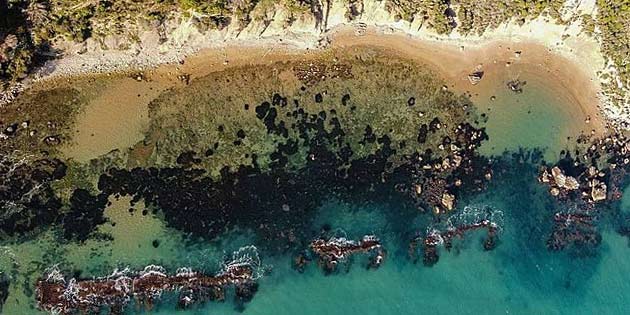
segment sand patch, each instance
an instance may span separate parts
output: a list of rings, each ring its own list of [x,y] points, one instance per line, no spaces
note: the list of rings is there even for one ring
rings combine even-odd
[[[530,135],[530,139],[555,137],[545,147],[567,146],[567,137],[573,138],[581,133],[590,133],[593,129],[598,135],[605,132],[605,120],[599,109],[599,87],[597,75],[563,55],[537,41],[509,40],[486,41],[468,45],[463,48],[450,42],[428,40],[398,32],[387,34],[376,28],[369,28],[359,36],[354,27],[341,27],[330,34],[328,49],[315,51],[289,48],[285,45],[228,46],[204,50],[186,59],[183,63],[164,65],[143,72],[146,81],[139,82],[127,76],[113,76],[107,80],[106,86],[101,87],[78,118],[73,144],[66,147],[64,154],[79,161],[87,161],[113,150],[130,148],[142,141],[148,124],[147,105],[164,91],[185,86],[182,75],[191,83],[212,73],[245,66],[264,65],[298,60],[307,62],[324,54],[336,54],[367,47],[374,47],[397,56],[411,59],[426,65],[437,73],[448,84],[447,88],[457,93],[468,94],[479,109],[488,113],[495,128],[510,129],[516,119],[522,124],[532,123],[551,130],[551,134]],[[522,95],[516,95],[508,89],[507,82],[515,79],[528,82]],[[472,86],[467,77],[479,65],[484,70],[484,76],[480,83]],[[532,99],[538,107],[553,106],[530,116],[527,107],[532,105]],[[546,122],[536,117],[547,117],[550,112],[555,118]],[[504,142],[513,142],[517,148],[519,143],[508,137]],[[138,160],[145,160],[150,157],[142,155]],[[536,140],[522,144],[539,144]],[[497,125],[497,120],[505,120]]]
[[[363,36],[357,36],[352,29],[341,29],[332,38],[332,47],[349,48],[356,46],[373,46],[389,50],[424,63],[438,71],[456,92],[470,93],[474,102],[481,107],[487,105],[485,99],[491,91],[508,89],[505,85],[498,87],[497,84],[505,82],[509,78],[518,78],[523,80],[542,81],[548,86],[554,88],[556,93],[564,94],[575,106],[574,112],[583,122],[587,115],[591,115],[591,124],[583,129],[603,131],[603,123],[599,109],[597,77],[539,43],[523,41],[519,42],[497,41],[462,49],[456,46],[432,41],[424,41],[402,34],[383,34],[370,29]],[[482,65],[484,76],[480,84],[472,85],[468,80],[468,76],[478,65]],[[519,57],[515,54],[521,52]]]
[[[109,82],[105,82],[106,86],[91,100],[77,117],[73,141],[62,150],[65,157],[81,162],[85,162],[116,149],[122,149],[130,147],[144,138],[144,132],[148,126],[149,121],[148,112],[148,105],[165,87],[158,82],[145,82],[126,77]]]

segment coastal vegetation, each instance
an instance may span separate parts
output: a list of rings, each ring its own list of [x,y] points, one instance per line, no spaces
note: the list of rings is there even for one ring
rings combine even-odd
[[[141,42],[140,34],[145,30],[151,29],[158,30],[162,41],[166,41],[168,37],[168,25],[183,18],[191,18],[199,30],[221,29],[233,24],[237,29],[243,29],[253,22],[262,22],[266,29],[282,10],[286,27],[301,18],[315,19],[317,27],[323,30],[326,24],[327,15],[333,1],[305,0],[240,0],[236,1],[220,0],[202,1],[198,0],[120,1],[97,0],[91,1],[47,0],[1,0],[0,9],[3,13],[0,19],[0,79],[3,90],[23,78],[43,61],[63,53],[54,48],[59,41],[70,41],[81,43],[90,38],[97,40],[103,48],[129,49],[133,43]],[[573,15],[563,18],[564,0],[521,0],[485,1],[461,0],[385,0],[384,6],[395,18],[410,22],[420,19],[422,25],[440,34],[448,34],[455,30],[463,34],[481,34],[511,20],[520,24],[543,15],[556,23],[565,24],[581,19],[586,33],[601,37],[602,50],[616,70],[606,89],[613,102],[621,106],[628,99],[627,90],[630,83],[630,64],[627,59],[629,50],[630,30],[627,23],[630,19],[630,4],[625,0],[597,0],[597,15]],[[346,12],[345,16],[350,22],[363,14],[365,0],[344,0]],[[105,38],[110,35],[121,36],[128,40],[117,42],[118,47],[111,47],[105,44]]]
[[[235,20],[239,27],[244,27],[253,19],[260,19],[264,17],[250,15],[255,7],[281,6],[287,10],[291,19],[310,11],[311,7],[310,1],[294,0],[284,0],[278,3],[266,0],[251,0],[233,1],[215,0],[211,1],[185,0],[133,1],[129,0],[115,1],[98,0],[94,1],[48,0],[1,0],[0,6],[0,80],[4,88],[9,84],[24,77],[40,61],[58,54],[52,47],[54,43],[62,40],[80,43],[92,38],[102,42],[105,37],[111,35],[123,36],[131,43],[139,41],[140,32],[147,29],[157,29],[162,31],[159,35],[164,36],[165,24],[182,16],[192,16],[200,30],[223,28]],[[122,49],[129,48],[124,46],[112,48]]]
[[[613,65],[616,72],[616,77],[612,78],[606,86],[607,94],[617,106],[627,111],[628,109],[622,106],[630,102],[630,57],[630,16],[630,1],[624,0],[597,0],[598,12],[596,19],[597,28],[601,37],[601,47],[603,52],[609,59],[609,64]]]
[[[544,14],[552,18],[561,23],[560,12],[565,2],[564,0],[548,0],[542,1],[538,0],[492,1],[458,0],[456,5],[459,7],[457,11],[458,24],[458,31],[464,34],[482,34],[486,31],[497,27],[503,23],[513,20],[522,25],[528,20],[536,18]]]
[[[9,314],[19,307],[32,307],[36,296],[42,309],[54,309],[61,282],[39,281],[44,269],[57,263],[65,274],[76,276],[83,289],[102,282],[93,278],[124,263],[157,263],[149,257],[131,261],[149,250],[166,249],[168,237],[152,231],[146,222],[160,222],[176,238],[178,251],[155,252],[161,257],[184,257],[197,240],[228,244],[223,237],[234,231],[272,256],[291,255],[306,245],[335,265],[336,238],[321,235],[342,225],[321,211],[332,200],[364,206],[387,205],[378,220],[397,233],[392,258],[399,259],[408,242],[410,259],[418,255],[427,267],[436,264],[441,250],[461,252],[463,235],[485,231],[481,246],[488,251],[500,246],[503,214],[492,207],[466,207],[471,196],[492,186],[505,186],[491,194],[507,197],[505,210],[514,233],[524,240],[521,247],[559,251],[567,248],[578,254],[599,246],[601,239],[596,221],[610,219],[592,208],[595,202],[606,202],[621,185],[614,176],[627,174],[627,168],[618,167],[618,172],[585,166],[597,159],[622,166],[630,163],[626,138],[594,142],[594,148],[569,154],[540,178],[559,201],[577,199],[586,212],[563,212],[543,187],[532,185],[540,153],[524,149],[489,160],[476,150],[488,137],[483,127],[488,113],[478,113],[467,97],[457,95],[426,66],[376,48],[364,47],[343,50],[328,49],[321,54],[264,64],[238,65],[192,78],[185,73],[182,80],[151,99],[142,138],[131,146],[116,146],[109,152],[82,163],[64,155],[64,146],[72,146],[79,114],[95,96],[88,91],[121,79],[130,80],[128,73],[88,76],[42,91],[27,90],[9,105],[0,107],[0,226],[1,250],[14,249],[22,266],[0,265],[0,307],[9,300]],[[192,18],[199,29],[220,28],[235,24],[239,30],[253,21],[271,22],[279,5],[288,9],[287,24],[300,15],[313,14],[321,23],[327,3],[289,0],[229,1],[48,1],[0,0],[0,7],[10,13],[2,17],[2,76],[7,84],[18,81],[50,54],[56,40],[80,42],[120,34],[138,42],[140,31],[150,26],[167,32],[166,25],[179,17]],[[545,14],[559,21],[562,4],[558,1],[512,1],[504,7],[470,1],[391,1],[385,6],[401,20],[422,19],[422,24],[444,35],[458,28],[466,34],[480,34],[508,20],[524,21]],[[584,16],[592,32],[606,32],[609,41],[623,36],[628,24],[611,18],[604,29],[602,16]],[[627,38],[604,49],[622,76],[629,76],[626,62]],[[381,248],[379,239],[369,237],[355,243],[344,238],[340,248],[349,253]],[[346,19],[356,18],[363,10],[362,1],[348,0]],[[130,75],[138,84],[148,84],[159,76],[153,71]],[[163,288],[174,279],[166,276],[143,279]],[[21,236],[35,241],[36,250],[22,250]],[[626,214],[612,213],[610,220],[629,221]],[[628,9],[611,5],[607,14]],[[119,120],[110,129],[126,129]],[[365,210],[359,209],[351,217],[360,218]],[[143,220],[143,226],[128,224],[133,220]],[[111,247],[132,244],[116,252]],[[509,176],[519,184],[502,181]],[[382,260],[384,251],[373,257]],[[111,213],[120,204],[120,213]],[[211,272],[206,280],[215,281]],[[102,120],[116,120],[103,115]]]

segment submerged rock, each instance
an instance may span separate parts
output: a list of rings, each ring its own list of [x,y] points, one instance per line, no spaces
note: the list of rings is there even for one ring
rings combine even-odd
[[[468,77],[469,82],[473,85],[474,85],[478,84],[481,80],[483,76],[483,72],[474,72],[476,73],[469,74]]]
[[[451,194],[447,193],[445,193],[442,195],[441,202],[442,206],[443,206],[449,211],[453,209],[454,204],[455,200],[455,196]]]
[[[594,224],[595,218],[590,214],[582,212],[575,213],[559,212],[554,215],[554,224],[552,232],[547,241],[547,249],[555,251],[562,250],[570,246],[576,246],[580,247],[587,246],[597,246],[601,241],[601,236],[597,231]]]
[[[508,88],[515,93],[522,93],[523,91],[523,87],[526,83],[526,81],[520,81],[519,79],[515,79],[508,82],[507,85]]]
[[[244,302],[250,301],[256,291],[257,266],[247,261],[236,261],[228,264],[219,272],[213,275],[195,272],[187,268],[180,269],[176,274],[168,275],[162,267],[149,265],[143,271],[131,274],[120,272],[115,273],[107,277],[81,280],[73,279],[65,281],[59,272],[55,271],[36,283],[36,296],[39,308],[45,311],[54,312],[62,314],[89,313],[99,313],[103,310],[110,309],[122,311],[132,299],[150,309],[165,292],[180,292],[178,305],[186,307],[195,302],[224,299],[224,291],[231,287],[235,287],[237,294],[237,298]]]
[[[468,79],[471,84],[474,85],[478,84],[482,79],[484,75],[484,72],[481,65],[478,65],[473,72],[468,75]]]
[[[8,297],[9,293],[9,280],[7,276],[7,275],[2,272],[0,272],[0,312],[2,312],[3,306],[5,303]]]
[[[350,256],[362,253],[370,253],[374,256],[370,260],[368,267],[372,268],[376,268],[380,266],[384,260],[385,252],[379,239],[372,235],[366,235],[360,241],[351,240],[341,237],[319,238],[312,241],[309,245],[310,250],[319,258],[319,264],[323,267],[326,272],[334,272],[339,264],[346,261]],[[302,269],[306,259],[300,258],[295,261],[300,265],[298,267]]]

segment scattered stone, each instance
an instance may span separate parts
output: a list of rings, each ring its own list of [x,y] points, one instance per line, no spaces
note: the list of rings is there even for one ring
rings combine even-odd
[[[315,96],[315,102],[318,103],[322,103],[323,101],[323,97],[321,93],[317,93]]]
[[[17,132],[18,124],[16,123],[9,126],[4,130],[4,134],[8,136],[12,136],[13,135]]]
[[[512,91],[518,94],[523,92],[523,87],[526,83],[526,81],[521,81],[518,79],[514,79],[516,80],[512,80],[507,83],[507,87]]]
[[[246,136],[245,132],[243,131],[245,130],[239,129],[237,133],[237,137],[241,139],[244,139]]]
[[[349,101],[350,101],[350,96],[349,94],[345,94],[342,98],[342,104],[343,106],[347,106]]]
[[[407,102],[408,106],[414,106],[416,102],[416,101],[415,97],[410,97]]]
[[[190,74],[182,74],[177,77],[179,81],[187,85],[190,83]]]
[[[421,195],[422,193],[422,186],[418,184],[414,185],[414,190],[417,195]]]
[[[454,205],[455,197],[454,195],[448,193],[444,193],[442,196],[441,203],[448,211],[451,211],[452,210]]]
[[[476,67],[476,68],[472,73],[468,75],[468,79],[471,84],[474,85],[478,84],[482,79],[484,74],[484,72],[481,65],[480,65]]]
[[[48,145],[51,146],[55,146],[61,144],[61,139],[57,136],[48,136],[44,138],[44,142]]]

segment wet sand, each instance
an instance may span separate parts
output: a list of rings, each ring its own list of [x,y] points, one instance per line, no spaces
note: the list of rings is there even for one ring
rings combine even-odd
[[[86,162],[95,157],[106,154],[115,148],[128,148],[145,138],[143,133],[148,126],[149,121],[148,112],[148,103],[163,91],[163,87],[156,83],[150,82],[139,82],[131,78],[122,78],[107,85],[99,95],[94,98],[87,104],[87,108],[78,115],[76,123],[76,133],[73,137],[73,144],[66,149],[64,153],[79,162]]]
[[[516,43],[497,41],[460,47],[450,44],[417,40],[404,34],[382,34],[370,29],[362,36],[356,36],[350,29],[342,29],[333,36],[332,47],[345,48],[362,45],[379,47],[425,63],[440,74],[456,92],[470,94],[473,102],[482,109],[493,104],[489,101],[492,94],[507,88],[504,82],[509,78],[542,82],[547,87],[563,97],[567,102],[566,106],[572,107],[571,112],[576,118],[575,131],[590,131],[594,128],[599,134],[605,130],[605,120],[600,112],[598,95],[599,89],[596,74],[589,74],[588,68],[577,64],[551,51],[543,45],[533,42],[522,42]],[[467,77],[481,64],[484,74],[483,78],[479,84],[472,86]],[[587,116],[591,116],[591,121],[587,126],[584,122]],[[517,51],[521,52],[520,57],[515,56]]]
[[[123,150],[132,147],[143,140],[149,124],[149,103],[167,90],[184,86],[181,75],[188,75],[190,80],[232,67],[247,65],[266,64],[303,57],[305,52],[285,49],[232,47],[205,52],[189,58],[184,64],[166,65],[146,71],[135,71],[131,69],[128,73],[116,73],[111,75],[101,74],[68,77],[64,80],[57,80],[41,84],[51,86],[77,86],[74,84],[90,77],[94,84],[78,83],[82,93],[88,94],[90,99],[77,117],[72,141],[61,149],[64,157],[80,162],[85,162],[117,149]],[[37,89],[46,89],[40,85]]]
[[[556,106],[552,110],[558,112],[562,120],[563,138],[593,131],[597,134],[605,133],[605,120],[599,109],[597,78],[584,67],[551,51],[545,46],[532,42],[513,43],[498,41],[472,45],[463,49],[452,44],[424,41],[402,34],[387,34],[371,29],[358,37],[353,27],[339,28],[331,34],[329,48],[324,50],[301,50],[279,45],[254,47],[233,46],[204,50],[186,59],[184,63],[165,65],[143,72],[144,80],[139,82],[127,75],[99,76],[107,82],[78,118],[76,135],[71,145],[67,145],[63,151],[65,156],[80,161],[87,161],[115,149],[126,149],[141,140],[148,124],[147,105],[163,91],[183,85],[180,75],[189,75],[191,80],[233,67],[274,63],[279,61],[308,60],[322,54],[362,47],[373,47],[423,63],[437,72],[453,91],[459,94],[467,94],[481,111],[486,111],[491,119],[500,120],[515,113],[505,102],[506,98],[519,97],[508,89],[506,82],[515,78],[529,83],[524,89],[544,88],[546,96],[543,106]],[[484,77],[478,85],[472,85],[466,77],[479,66],[483,67]],[[505,121],[496,128],[509,127],[513,122]],[[511,100],[515,104],[521,101]],[[590,123],[585,122],[590,116]]]

